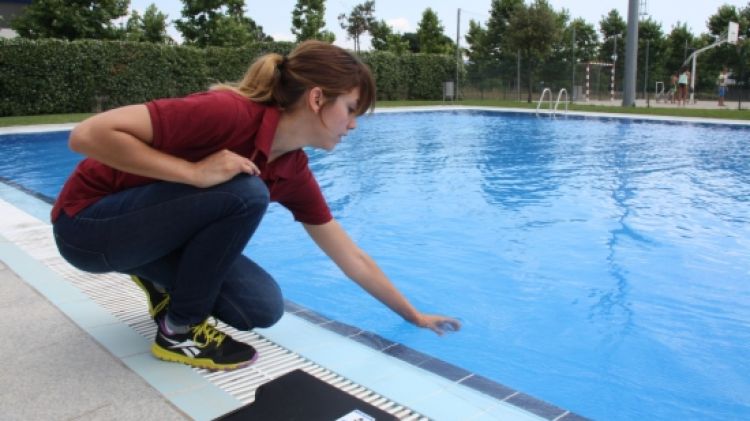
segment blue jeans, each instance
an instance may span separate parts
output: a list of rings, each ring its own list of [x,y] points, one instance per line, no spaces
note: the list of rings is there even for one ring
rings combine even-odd
[[[55,239],[61,255],[74,266],[82,270],[95,273],[118,272],[137,275],[165,288],[170,295],[169,319],[177,325],[193,325],[201,322],[211,315],[240,330],[272,326],[283,315],[283,300],[279,286],[269,274],[241,253],[261,221],[269,202],[269,192],[261,179],[254,176],[240,175],[225,183],[205,189],[175,183],[157,182],[111,194],[71,217],[62,213],[53,226]]]

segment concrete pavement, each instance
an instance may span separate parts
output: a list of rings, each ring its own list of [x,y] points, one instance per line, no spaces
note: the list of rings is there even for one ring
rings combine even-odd
[[[144,380],[96,342],[48,300],[16,275],[4,262],[0,262],[0,332],[4,333],[0,345],[0,351],[4,364],[0,378],[0,419],[9,421],[60,420],[180,420],[189,419]]]

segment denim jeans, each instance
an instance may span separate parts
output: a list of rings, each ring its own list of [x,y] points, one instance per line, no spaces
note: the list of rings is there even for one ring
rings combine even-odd
[[[82,270],[95,273],[118,272],[137,275],[165,288],[171,296],[168,314],[171,321],[180,325],[194,325],[211,315],[240,330],[271,326],[283,315],[283,301],[280,289],[274,279],[258,265],[241,253],[257,227],[269,204],[269,192],[261,179],[254,176],[240,175],[225,183],[204,189],[176,183],[158,182],[129,189],[107,196],[72,217],[62,214],[54,224],[54,236],[61,255],[74,266]]]

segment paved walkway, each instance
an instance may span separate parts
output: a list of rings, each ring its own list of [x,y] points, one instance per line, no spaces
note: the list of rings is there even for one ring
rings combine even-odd
[[[0,354],[5,362],[0,377],[0,419],[9,421],[60,420],[183,420],[188,419],[147,382],[128,368],[117,358],[102,347],[45,298],[15,274],[4,262],[0,262],[0,330],[4,333],[0,344]]]
[[[657,102],[652,98],[648,103],[643,99],[636,100],[636,108],[645,108],[649,107],[654,108],[674,108],[697,109],[713,109],[738,110],[738,101],[725,101],[725,107],[719,107],[717,101],[697,101],[693,103],[682,105],[675,103],[674,104],[667,102]],[[605,100],[577,101],[574,103],[583,105],[586,104],[592,105],[613,106],[622,106],[622,99],[616,99],[615,101]],[[741,105],[741,110],[750,111],[750,101],[743,101]]]

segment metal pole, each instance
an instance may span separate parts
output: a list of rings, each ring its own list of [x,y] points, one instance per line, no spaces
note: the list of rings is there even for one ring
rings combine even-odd
[[[520,75],[521,69],[520,54],[520,50],[521,49],[517,50],[517,92],[518,100],[520,103],[521,99],[520,88],[521,79]]]
[[[571,47],[572,55],[571,63],[572,67],[572,73],[571,90],[574,101],[575,99],[575,72],[576,68],[575,55],[575,45],[576,35],[575,26],[573,26],[572,31],[572,49]]]
[[[458,8],[457,17],[457,23],[456,46],[456,76],[455,87],[454,100],[458,100],[459,96],[459,78],[461,57],[460,46],[460,22],[461,10],[462,9]]]
[[[644,87],[644,96],[646,100],[647,106],[649,108],[650,108],[650,104],[648,92],[648,79],[649,61],[650,39],[647,39],[647,46],[645,64]]]
[[[696,64],[697,54],[694,54],[692,60],[692,67],[690,85],[690,98],[689,103],[695,103],[695,97],[694,99],[695,89],[695,82],[696,74],[695,76],[696,70]]]
[[[744,88],[744,76],[743,72],[744,68],[744,54],[743,56],[744,48],[744,40],[740,42],[742,43],[738,43],[739,47],[739,52],[740,64],[739,62],[740,70],[740,77],[737,82],[739,87],[738,106],[738,110],[742,110],[742,96]]]
[[[616,34],[614,37],[614,50],[612,58],[613,58],[613,63],[611,75],[610,92],[611,96],[609,100],[614,101],[615,92],[616,88],[615,78],[616,70],[616,64],[618,56],[617,51],[617,40],[621,34]]]
[[[638,26],[639,22],[638,18],[639,0],[629,0],[627,39],[626,43],[625,74],[623,100],[622,105],[626,107],[635,106],[636,77],[637,65],[638,35]]]

